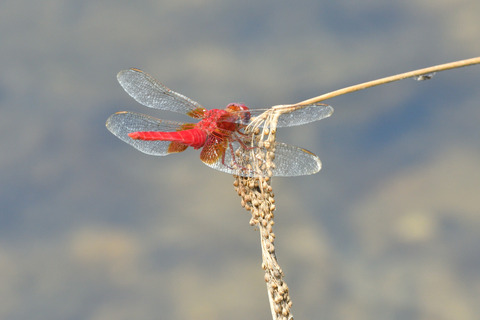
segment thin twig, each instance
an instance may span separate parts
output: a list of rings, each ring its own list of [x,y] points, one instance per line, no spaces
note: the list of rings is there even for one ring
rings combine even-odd
[[[313,98],[302,101],[294,105],[306,105],[319,102],[349,93],[384,84],[408,78],[416,77],[442,71],[478,64],[480,64],[480,57],[462,60],[425,68],[399,74],[351,86],[330,92]]]

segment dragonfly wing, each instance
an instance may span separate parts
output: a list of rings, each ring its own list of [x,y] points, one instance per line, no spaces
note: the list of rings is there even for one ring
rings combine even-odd
[[[331,106],[319,103],[302,106],[296,106],[295,110],[291,112],[284,113],[279,117],[277,127],[285,127],[301,125],[312,122],[320,120],[331,116],[334,110]]]
[[[334,110],[331,106],[325,104],[317,103],[302,106],[298,105],[294,105],[276,106],[269,109],[252,109],[242,112],[249,112],[254,122],[255,118],[253,117],[257,117],[265,112],[272,112],[276,109],[283,112],[278,119],[277,127],[286,127],[302,125],[308,123],[320,120],[328,117],[332,115]],[[263,126],[263,122],[261,126]]]
[[[236,141],[228,142],[225,140],[218,144],[206,145],[202,151],[201,155],[201,159],[207,166],[220,171],[231,174],[245,176],[253,176],[254,174],[252,170],[248,170],[246,165],[241,164],[241,157],[233,155],[237,149],[242,155],[246,151],[241,144]]]
[[[321,170],[321,162],[318,156],[307,150],[299,147],[279,142],[277,142],[275,146],[275,156],[274,161],[275,167],[273,171],[274,176],[299,176],[315,174]]]
[[[201,155],[200,153],[200,158],[204,163],[208,165],[212,165],[220,161],[221,162],[222,157],[224,157],[225,152],[228,146],[228,141],[224,139],[218,137],[212,134],[208,138],[205,144],[202,148]]]
[[[275,156],[274,161],[275,167],[272,171],[274,176],[298,176],[316,174],[321,168],[321,162],[318,156],[305,149],[295,146],[277,142],[275,145]],[[204,161],[205,164],[217,170],[228,173],[243,176],[259,176],[266,175],[262,168],[258,168],[254,162],[255,154],[260,149],[254,148],[247,150],[245,146],[235,141],[229,143],[228,148],[224,151],[223,156],[219,157],[217,161],[212,163],[208,163]],[[251,159],[245,160],[248,155]]]
[[[138,69],[131,68],[133,69],[123,70],[117,74],[117,79],[120,84],[127,93],[138,102],[148,107],[158,109],[165,110],[192,115],[197,115],[202,109],[201,113],[203,114],[203,106],[183,95],[171,90],[146,73]]]
[[[168,132],[180,130],[185,124],[177,122],[162,120],[142,114],[130,112],[117,112],[108,118],[106,123],[107,129],[123,141],[131,145],[140,151],[150,155],[163,156],[171,153],[173,151],[169,151],[170,141],[153,141],[137,140],[133,139],[128,136],[129,133],[141,131],[157,131]]]

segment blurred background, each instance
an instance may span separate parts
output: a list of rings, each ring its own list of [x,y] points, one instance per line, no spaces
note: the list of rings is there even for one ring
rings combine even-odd
[[[231,102],[242,102],[254,109],[296,102],[353,84],[437,64],[478,56],[480,52],[480,2],[474,0],[277,1],[159,0],[117,1],[5,0],[0,3],[0,135],[0,319],[93,319],[269,319],[270,315],[261,262],[258,231],[248,225],[250,215],[242,209],[231,176],[208,168],[200,162],[198,150],[164,157],[146,156],[116,138],[105,127],[105,119],[115,111],[130,110],[172,120],[189,120],[179,115],[144,108],[128,96],[115,80],[118,71],[131,67],[141,68],[171,88],[210,108],[222,108]],[[275,179],[277,254],[291,292],[295,319],[478,319],[480,288],[480,68],[476,66],[439,73],[432,80],[419,82],[409,79],[328,100],[336,110],[331,118],[300,127],[280,129],[278,140],[307,148],[321,157],[324,169],[314,176]]]

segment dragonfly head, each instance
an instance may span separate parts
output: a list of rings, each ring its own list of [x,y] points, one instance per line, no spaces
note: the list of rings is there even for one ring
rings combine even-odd
[[[250,120],[251,115],[249,111],[249,108],[243,104],[239,103],[230,103],[226,108],[227,111],[238,114],[238,115],[240,119],[239,119],[242,123],[247,124]]]

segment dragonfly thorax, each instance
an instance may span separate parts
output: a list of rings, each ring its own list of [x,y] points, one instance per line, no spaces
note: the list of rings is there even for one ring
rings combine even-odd
[[[247,124],[250,120],[251,115],[249,111],[249,108],[243,104],[239,103],[229,103],[231,104],[227,105],[226,110],[227,110],[238,115],[239,121],[240,119],[243,124]]]
[[[238,130],[244,120],[245,112],[233,112],[235,111],[228,107],[224,110],[218,109],[207,110],[204,115],[203,119],[196,125],[197,128],[205,131],[209,134],[215,132],[222,135],[229,135],[233,132]]]

